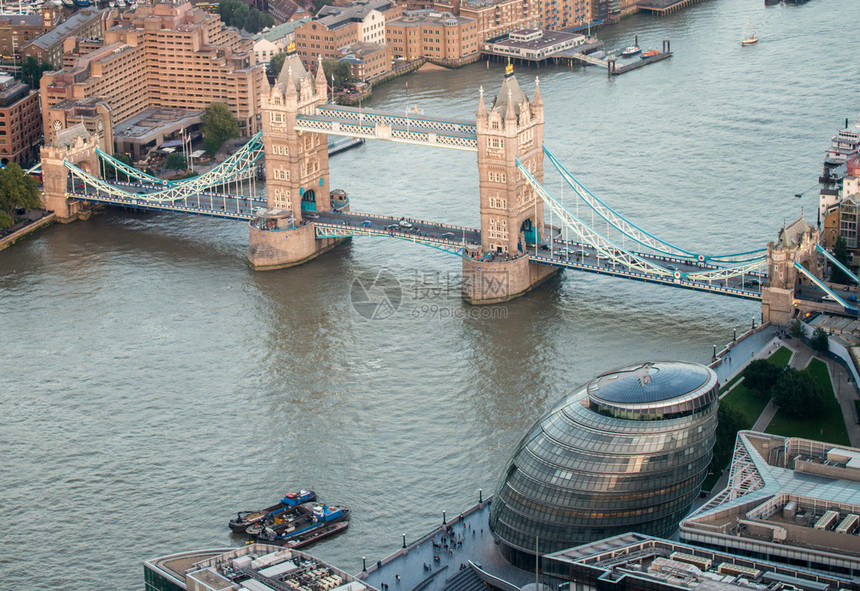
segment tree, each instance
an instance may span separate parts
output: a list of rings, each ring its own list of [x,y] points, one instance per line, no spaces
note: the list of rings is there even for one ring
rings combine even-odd
[[[789,332],[790,336],[794,338],[799,338],[803,337],[805,333],[803,325],[800,319],[795,319],[792,323]]]
[[[43,72],[53,70],[53,65],[44,61],[40,64],[33,56],[29,56],[24,59],[21,68],[22,81],[34,89],[39,89],[41,77]]]
[[[180,153],[174,152],[167,156],[164,167],[169,170],[186,170],[187,166],[187,162],[185,156]]]
[[[124,172],[119,171],[111,162],[104,160],[104,178],[108,180],[114,179],[112,180],[129,181],[129,176]],[[130,156],[124,153],[115,153],[112,158],[129,166],[132,166],[132,160]]]
[[[817,416],[824,406],[824,392],[808,371],[799,371],[793,368],[787,368],[782,374],[772,390],[772,396],[775,403],[787,413],[797,417]]]
[[[0,228],[10,227],[14,222],[14,208],[37,209],[42,207],[41,200],[38,189],[38,181],[24,172],[18,164],[10,163],[0,171]]]
[[[204,138],[203,146],[206,153],[213,156],[227,139],[238,137],[239,133],[238,123],[227,105],[219,102],[212,102],[206,108],[202,116],[202,131]]]
[[[833,255],[835,259],[847,267],[849,258],[846,241],[842,235],[838,236],[833,248]],[[849,277],[837,266],[833,265],[831,276],[831,282],[841,284],[849,284]]]
[[[811,348],[818,352],[824,352],[829,350],[829,341],[827,332],[820,326],[814,330],[810,343]]]
[[[272,76],[276,78],[279,74],[282,68],[285,61],[286,56],[286,52],[280,52],[271,58],[269,64],[268,69]]]
[[[743,414],[735,407],[721,404],[718,410],[718,420],[713,451],[713,458],[710,467],[711,471],[716,472],[720,470],[729,463],[729,461],[733,454],[737,431],[749,428],[746,423]]]
[[[244,28],[251,33],[257,33],[268,27],[272,26],[274,23],[274,18],[269,14],[262,12],[256,8],[251,8]]]
[[[351,75],[351,68],[349,63],[344,61],[324,60],[321,62],[327,79],[331,84],[332,76],[334,74],[334,88],[340,88],[354,80]]]
[[[757,359],[750,362],[743,371],[744,381],[744,385],[748,388],[764,396],[769,396],[771,388],[777,383],[783,370],[766,359]]]

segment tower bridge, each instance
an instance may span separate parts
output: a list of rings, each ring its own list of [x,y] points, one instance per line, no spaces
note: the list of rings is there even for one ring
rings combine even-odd
[[[307,262],[353,237],[374,236],[422,244],[459,257],[463,269],[462,295],[471,304],[503,302],[523,294],[564,268],[762,302],[762,320],[785,324],[802,311],[823,310],[857,315],[849,296],[822,282],[822,264],[817,232],[801,219],[781,230],[778,240],[761,249],[725,254],[710,254],[678,247],[637,226],[592,193],[560,163],[544,144],[544,107],[537,79],[533,96],[525,95],[509,65],[496,98],[488,106],[480,89],[475,122],[432,117],[408,110],[398,113],[327,104],[327,84],[320,66],[315,76],[306,71],[296,53],[289,53],[276,83],[261,92],[262,131],[211,171],[183,181],[163,181],[119,162],[98,148],[98,141],[79,125],[62,131],[52,145],[41,148],[45,205],[62,220],[72,221],[87,202],[142,209],[200,215],[248,221],[249,234],[248,261],[254,270],[281,269]],[[341,192],[330,190],[327,135],[341,135],[476,152],[478,165],[480,228],[471,228],[389,215],[356,213]],[[574,207],[553,195],[543,184],[545,159],[574,193]],[[105,162],[129,177],[127,182],[112,181],[100,173]],[[255,170],[265,166],[265,183],[257,186]]]

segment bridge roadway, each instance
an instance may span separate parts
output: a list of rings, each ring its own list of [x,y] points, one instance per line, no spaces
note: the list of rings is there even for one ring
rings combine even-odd
[[[152,201],[142,198],[127,198],[116,195],[111,195],[101,191],[96,192],[90,187],[85,191],[80,183],[76,183],[74,188],[69,188],[68,197],[92,203],[99,203],[128,208],[152,211],[161,211],[249,221],[254,217],[254,211],[258,208],[265,208],[267,204],[265,198],[253,198],[245,196],[210,192],[201,192],[176,201]],[[111,183],[133,193],[143,194],[163,188],[143,183]]]
[[[303,215],[307,222],[314,222],[317,237],[373,236],[395,238],[429,246],[448,252],[465,256],[479,252],[481,241],[479,229],[414,219],[374,214],[306,211]],[[599,257],[595,248],[578,242],[555,239],[551,250],[547,244],[536,249],[530,245],[526,254],[535,263],[555,266],[702,291],[708,291],[741,298],[761,300],[760,284],[766,278],[759,274],[750,274],[749,279],[733,278],[728,281],[695,282],[681,278],[644,273],[618,265],[610,259]],[[191,196],[178,202],[155,202],[140,198],[129,199],[100,192],[85,192],[79,187],[70,192],[69,197],[91,202],[144,210],[174,212],[248,221],[254,218],[256,209],[266,207],[266,200],[226,194],[204,193]],[[684,273],[720,268],[708,264],[636,252],[639,257],[652,261],[669,270]],[[153,189],[151,185],[139,183],[125,183],[128,190]],[[821,298],[818,294],[810,294],[810,299]],[[488,255],[483,255],[489,260],[494,260]]]
[[[305,212],[317,226],[317,237],[376,236],[404,239],[461,254],[478,253],[480,245],[480,230],[407,218],[357,213]],[[761,300],[761,282],[767,278],[760,274],[750,274],[745,278],[733,278],[728,281],[701,282],[668,276],[662,277],[625,268],[604,257],[598,257],[596,249],[581,243],[556,239],[551,250],[547,245],[542,245],[535,253],[533,245],[528,247],[527,256],[535,263],[579,270],[702,291],[708,291],[745,299]],[[643,253],[635,253],[640,257],[654,262],[669,270],[684,273],[721,268],[710,264]],[[410,227],[400,226],[401,220],[408,223]]]

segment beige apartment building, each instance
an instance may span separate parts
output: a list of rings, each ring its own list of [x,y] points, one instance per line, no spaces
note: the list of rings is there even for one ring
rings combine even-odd
[[[435,11],[424,10],[420,11],[407,11],[402,17],[387,22],[387,39],[395,57],[411,60],[423,57],[433,61],[446,62],[455,62],[463,58],[477,53],[479,49],[478,22],[473,19],[455,16],[450,13],[440,13]]]
[[[441,12],[448,12],[457,16],[475,20],[477,24],[477,29],[481,40],[497,37],[523,28],[540,28],[541,16],[540,0],[439,0],[434,3],[434,9]]]
[[[48,144],[59,131],[74,123],[83,122],[91,134],[103,136],[105,150],[111,152],[122,143],[123,151],[132,151],[136,156],[173,135],[199,124],[199,116],[208,104],[215,101],[226,103],[237,119],[242,133],[248,135],[259,130],[258,100],[263,74],[261,66],[256,65],[253,50],[253,39],[223,26],[219,18],[187,3],[179,5],[164,4],[142,5],[123,14],[116,24],[104,32],[104,45],[76,58],[72,66],[57,72],[46,72],[41,83],[44,134]],[[115,131],[112,142],[108,136],[108,129]],[[77,44],[88,51],[92,46]]]

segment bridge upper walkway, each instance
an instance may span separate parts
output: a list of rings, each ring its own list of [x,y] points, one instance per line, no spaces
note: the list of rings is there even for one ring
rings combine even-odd
[[[476,125],[467,121],[451,119],[429,117],[419,112],[404,110],[403,114],[329,104],[316,107],[316,114],[299,114],[294,128],[298,130],[369,139],[380,139],[398,142],[477,152]]]

